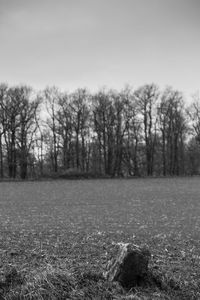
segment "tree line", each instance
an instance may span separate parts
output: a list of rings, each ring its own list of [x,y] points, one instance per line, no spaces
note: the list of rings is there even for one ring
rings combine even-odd
[[[70,174],[80,174],[94,176],[163,176],[196,175],[200,174],[200,98],[198,94],[194,95],[191,103],[187,106],[182,93],[170,87],[160,90],[156,84],[146,84],[134,90],[128,86],[119,91],[104,88],[95,93],[91,93],[86,89],[78,89],[70,93],[61,91],[55,87],[48,87],[44,90],[36,93],[30,86],[12,86],[2,83],[0,87],[0,178],[35,178],[47,176],[64,176]]]

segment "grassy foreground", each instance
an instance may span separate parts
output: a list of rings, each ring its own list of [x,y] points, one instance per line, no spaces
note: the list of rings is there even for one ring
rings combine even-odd
[[[128,299],[142,300],[153,299],[200,299],[200,178],[167,178],[169,179],[91,180],[28,182],[0,182],[0,299]],[[125,291],[116,283],[106,282],[102,275],[107,262],[117,250],[117,245],[121,242],[129,242],[141,245],[146,244],[151,252],[150,272],[155,277],[155,284],[148,284],[130,291]]]

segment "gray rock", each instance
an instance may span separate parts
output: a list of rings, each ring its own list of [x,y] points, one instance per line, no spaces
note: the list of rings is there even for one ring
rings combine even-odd
[[[104,272],[104,276],[107,280],[112,281],[118,281],[123,287],[128,288],[142,284],[148,271],[148,266],[149,260],[151,256],[149,250],[145,248],[142,248],[136,245],[126,244],[121,244],[117,256],[112,258],[108,263],[106,272]]]

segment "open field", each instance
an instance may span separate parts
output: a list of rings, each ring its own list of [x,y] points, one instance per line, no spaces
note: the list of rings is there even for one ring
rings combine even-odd
[[[156,179],[104,180],[85,180],[30,182],[0,182],[0,273],[2,282],[7,271],[15,267],[18,273],[18,282],[14,280],[9,287],[0,286],[0,299],[189,299],[200,299],[200,178],[154,178]],[[132,242],[140,245],[145,243],[152,254],[150,267],[161,279],[161,287],[139,287],[132,291],[124,291],[114,283],[108,283],[104,281],[101,275],[107,261],[116,250],[116,244],[120,242]],[[52,293],[48,295],[48,286]]]

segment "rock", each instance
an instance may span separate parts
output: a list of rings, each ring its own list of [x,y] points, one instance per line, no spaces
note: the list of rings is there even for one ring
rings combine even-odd
[[[144,280],[148,270],[148,263],[151,256],[149,251],[145,248],[141,248],[137,245],[125,244],[120,244],[120,248],[118,253],[116,257],[112,258],[108,263],[106,272],[104,272],[104,276],[107,280],[112,281],[118,281],[123,287],[128,288],[142,284]]]

